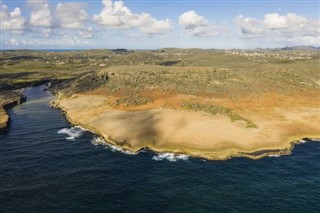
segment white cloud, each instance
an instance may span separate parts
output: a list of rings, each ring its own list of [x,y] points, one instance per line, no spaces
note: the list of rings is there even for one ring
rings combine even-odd
[[[288,26],[287,20],[285,16],[280,16],[279,14],[275,13],[269,13],[271,14],[266,14],[263,21],[264,25],[269,29],[280,29],[287,28]]]
[[[11,38],[9,42],[9,45],[14,46],[19,46],[20,44],[21,43],[16,40],[17,39]]]
[[[42,39],[36,38],[31,38],[26,40],[24,39],[20,40],[12,38],[4,42],[5,45],[9,47],[17,47],[22,48],[39,47],[58,48],[56,47],[64,48],[68,47],[72,48],[83,47],[91,44],[84,40],[81,39],[76,36],[64,35],[64,36],[57,38],[49,38],[51,39],[45,38],[40,38]]]
[[[110,27],[122,28],[126,29],[137,28],[142,32],[149,35],[160,34],[166,33],[172,29],[172,22],[168,19],[162,20],[158,20],[152,17],[150,14],[146,13],[136,14],[132,13],[128,7],[126,7],[122,1],[103,0],[102,3],[104,7],[100,13],[100,14],[93,16],[93,19],[97,24]]]
[[[29,21],[30,25],[34,27],[52,27],[54,22],[51,11],[49,7],[49,4],[44,1],[45,2],[36,2],[28,1],[28,4],[32,6],[33,7],[33,11],[31,13]]]
[[[271,14],[266,14],[264,17],[263,23],[266,28],[272,30],[280,30],[284,29],[297,31],[300,30],[305,27],[308,23],[309,22],[308,19],[302,16],[297,15],[293,13],[289,13],[284,16],[282,16],[276,13],[269,13]]]
[[[61,27],[67,29],[84,29],[86,23],[88,19],[88,14],[85,10],[85,4],[81,3],[58,3],[56,6],[56,14],[60,22]]]
[[[262,27],[261,21],[254,18],[248,17],[244,17],[243,15],[239,15],[236,19],[236,22],[238,26],[243,34],[259,34],[264,32],[263,25]]]
[[[27,5],[32,8],[35,9],[39,9],[43,7],[43,4],[48,4],[49,0],[27,0]]]
[[[276,13],[270,13],[265,15],[261,20],[249,17],[245,17],[241,15],[236,18],[236,22],[241,31],[241,33],[247,37],[277,37],[290,42],[294,45],[320,45],[320,25],[319,20],[312,20],[302,16],[297,15],[294,13],[289,13],[285,15],[280,15]]]
[[[79,36],[81,36],[83,38],[92,38],[94,34],[93,29],[92,27],[88,27],[88,28],[83,30],[79,32]]]
[[[208,21],[203,17],[199,15],[193,11],[188,11],[184,13],[179,17],[179,24],[186,28],[187,29],[193,29],[199,27],[204,27],[208,25]]]
[[[299,16],[293,13],[289,13],[283,16],[276,13],[269,13],[264,16],[263,20],[260,20],[248,17],[245,17],[241,15],[236,18],[236,22],[238,26],[243,34],[264,35],[279,35],[283,36],[290,37],[297,35],[304,35],[308,36],[312,35],[315,36],[319,34],[319,29],[320,25],[318,20],[310,20],[302,16]]]
[[[184,29],[194,36],[209,36],[217,34],[213,28],[214,27],[209,26],[209,21],[207,20],[202,16],[198,15],[195,11],[191,10],[192,11],[188,11],[179,16],[179,24],[184,27]]]
[[[20,8],[16,8],[11,12],[9,12],[7,5],[1,5],[0,17],[1,19],[0,28],[4,30],[9,30],[13,33],[14,33],[18,34],[23,33],[25,22],[25,20],[23,16],[22,17],[22,12]]]
[[[45,37],[48,38],[52,35],[53,31],[53,29],[49,28],[41,28],[40,30],[39,28],[39,32]]]
[[[146,24],[139,27],[140,31],[144,33],[149,35],[162,34],[167,32],[171,30],[172,28],[172,23],[169,19],[161,20],[157,20],[153,18],[150,16],[148,16],[145,21]]]

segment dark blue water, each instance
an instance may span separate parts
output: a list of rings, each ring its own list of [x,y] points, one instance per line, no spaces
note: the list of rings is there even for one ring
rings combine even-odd
[[[243,158],[238,158],[225,161],[207,161],[191,158],[174,162],[166,160],[156,161],[152,159],[156,154],[149,152],[143,152],[136,155],[129,155],[114,151],[101,145],[93,145],[91,141],[95,136],[90,133],[86,132],[74,139],[67,140],[68,135],[57,133],[64,128],[71,129],[69,124],[59,110],[50,108],[48,102],[54,98],[40,87],[27,89],[28,101],[10,111],[12,122],[8,135],[0,136],[1,157],[0,166],[0,212],[140,212],[272,212],[320,212],[320,143],[312,142],[297,146],[291,156],[271,157],[255,161]]]

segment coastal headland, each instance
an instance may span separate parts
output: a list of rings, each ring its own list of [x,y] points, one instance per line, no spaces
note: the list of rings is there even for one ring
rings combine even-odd
[[[75,94],[68,98],[64,98],[54,101],[54,105],[64,111],[68,120],[75,125],[79,125],[100,135],[108,142],[136,153],[141,149],[147,148],[157,152],[170,152],[187,154],[193,156],[214,160],[221,160],[236,157],[243,156],[255,159],[270,155],[277,155],[290,154],[293,147],[303,138],[320,138],[319,130],[320,110],[318,106],[318,96],[316,92],[311,92],[307,95],[301,93],[287,96],[272,94],[265,94],[258,97],[248,97],[235,101],[225,98],[212,98],[178,94],[167,96],[156,92],[154,101],[148,104],[136,106],[114,105],[119,98],[106,93],[101,89],[85,93]],[[190,104],[189,108],[185,106],[185,102],[197,104]],[[192,106],[201,108],[193,110]]]
[[[57,82],[50,88],[58,98],[51,104],[61,109],[72,124],[81,126],[100,135],[108,142],[134,152],[147,148],[157,152],[170,152],[215,160],[222,160],[234,157],[245,157],[256,159],[270,155],[281,155],[290,154],[293,147],[302,140],[316,139],[320,138],[320,100],[319,50],[273,50],[245,51],[237,50],[231,51],[191,49],[163,49],[155,51],[96,51],[81,51],[69,53],[59,53],[59,65],[49,58],[43,59],[53,66],[48,70],[56,70],[58,66],[67,70],[56,72],[48,71],[44,74],[40,70],[30,71],[30,75],[36,75],[44,79],[53,79]],[[22,81],[13,82],[8,78],[9,83],[26,83]],[[42,59],[37,59],[37,63],[41,64]],[[91,60],[85,61],[86,56]],[[7,65],[10,71],[12,66]]]

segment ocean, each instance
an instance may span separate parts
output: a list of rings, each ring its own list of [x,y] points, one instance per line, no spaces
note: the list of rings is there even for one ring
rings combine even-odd
[[[0,136],[0,211],[4,213],[11,212],[134,212],[142,213],[147,212],[192,212],[196,213],[231,212],[320,212],[320,142],[309,142],[297,145],[293,151],[292,155],[284,156],[272,156],[258,160],[252,160],[244,158],[235,158],[224,161],[209,161],[182,155],[177,156],[170,153],[159,154],[149,151],[143,151],[137,154],[126,152],[117,147],[111,146],[105,143],[97,136],[79,127],[71,127],[60,110],[49,107],[49,102],[55,98],[47,91],[43,90],[45,86],[29,87],[25,93],[28,99],[26,103],[15,107],[9,111],[12,121],[8,133]]]

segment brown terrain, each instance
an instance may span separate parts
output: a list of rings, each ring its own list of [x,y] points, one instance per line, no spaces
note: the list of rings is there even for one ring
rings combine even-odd
[[[55,101],[55,105],[65,111],[68,118],[72,123],[80,125],[99,134],[106,140],[125,149],[136,152],[143,148],[148,148],[158,152],[169,152],[182,153],[209,159],[225,159],[237,156],[244,156],[256,159],[272,154],[289,154],[294,144],[298,143],[302,138],[320,138],[320,124],[319,91],[300,92],[284,95],[271,93],[239,97],[235,100],[221,96],[217,97],[188,95],[180,94],[174,91],[166,92],[144,90],[140,95],[147,99],[152,97],[153,102],[136,106],[116,105],[117,100],[125,95],[121,91],[109,92],[104,89],[97,89],[89,92],[75,94],[70,97]],[[240,119],[233,121],[229,114],[218,113],[214,115],[201,110],[195,112],[184,107],[185,102],[214,106],[218,105],[232,110],[253,122],[255,126],[248,128],[246,120]]]

